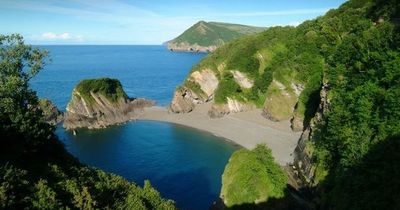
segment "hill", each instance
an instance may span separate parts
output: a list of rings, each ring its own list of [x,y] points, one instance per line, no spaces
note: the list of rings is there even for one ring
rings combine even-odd
[[[397,122],[400,118],[399,102],[400,94],[400,29],[399,25],[400,7],[397,0],[350,0],[338,8],[330,10],[323,16],[305,22],[296,27],[272,27],[259,34],[242,37],[220,47],[193,67],[187,78],[175,92],[171,107],[172,112],[189,112],[196,108],[197,104],[212,103],[209,113],[210,117],[221,117],[233,112],[240,112],[256,108],[263,109],[263,116],[274,121],[290,120],[293,130],[303,132],[294,155],[296,174],[299,174],[299,182],[311,188],[314,195],[313,206],[318,209],[399,209],[400,205],[395,193],[400,189],[400,183],[394,180],[398,174],[400,166],[396,161],[400,137],[400,126]],[[394,147],[386,153],[385,148]]]
[[[200,21],[192,26],[179,36],[171,41],[167,42],[168,48],[173,51],[205,52],[213,51],[218,47],[232,40],[236,39],[245,35],[249,35],[258,33],[263,31],[266,28],[243,25],[215,22],[210,22]]]

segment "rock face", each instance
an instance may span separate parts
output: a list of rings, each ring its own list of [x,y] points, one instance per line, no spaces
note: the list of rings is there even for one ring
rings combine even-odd
[[[155,102],[144,99],[131,99],[126,96],[125,92],[123,92],[121,84],[118,80],[104,78],[102,79],[82,80],[73,91],[71,99],[68,104],[64,122],[64,128],[68,129],[85,128],[93,129],[94,128],[103,128],[110,125],[123,123],[130,120],[136,119],[144,107],[153,106]]]
[[[193,110],[196,104],[200,104],[208,102],[213,99],[214,92],[218,86],[219,82],[216,76],[212,71],[208,69],[204,69],[204,70],[191,73],[185,84],[177,89],[174,94],[174,96],[170,106],[171,111],[175,113],[187,113]]]
[[[48,123],[52,125],[55,125],[59,123],[63,120],[64,117],[63,114],[50,100],[46,99],[40,99],[39,102],[39,109],[41,109],[43,114],[44,120]]]
[[[203,46],[196,44],[190,44],[186,42],[180,43],[172,42],[168,42],[167,46],[168,50],[172,51],[181,52],[197,52],[206,53],[214,51],[218,47],[215,45],[207,46]]]
[[[308,142],[312,140],[313,130],[316,123],[322,120],[323,115],[329,108],[330,103],[328,99],[329,85],[326,83],[324,83],[320,92],[320,103],[317,111],[314,117],[311,121],[310,125],[307,126],[304,130],[295,149],[294,154],[294,165],[300,178],[305,181],[305,184],[314,185],[318,183],[314,183],[315,167],[312,163],[312,150],[307,146]]]
[[[194,109],[196,101],[200,98],[189,89],[185,88],[180,88],[175,91],[173,99],[170,106],[171,111],[175,113],[186,113],[190,112]]]
[[[231,71],[234,78],[236,82],[237,83],[243,88],[244,88],[248,89],[253,87],[254,83],[255,82],[247,78],[247,76],[243,73],[242,73],[239,71]]]

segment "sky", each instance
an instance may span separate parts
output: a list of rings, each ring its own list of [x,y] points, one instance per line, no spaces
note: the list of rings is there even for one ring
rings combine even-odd
[[[0,0],[0,34],[7,34],[18,33],[24,36],[27,43],[32,44],[141,44],[160,44],[176,37],[192,25],[201,20],[243,24],[266,27],[282,25],[290,25],[295,26],[306,20],[315,18],[324,14],[330,9],[339,7],[346,0]]]

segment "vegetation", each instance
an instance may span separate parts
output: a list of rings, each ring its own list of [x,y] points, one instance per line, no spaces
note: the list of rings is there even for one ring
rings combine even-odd
[[[238,38],[244,35],[259,33],[265,29],[261,27],[257,27],[235,24],[222,23],[214,22],[208,22],[200,21],[188,29],[182,34],[169,42],[180,44],[179,43],[197,44],[204,47],[213,46],[219,46],[230,41]]]
[[[222,177],[222,183],[221,196],[223,199],[225,204],[228,208],[245,204],[259,203],[268,201],[269,199],[284,198],[285,193],[287,178],[283,170],[276,164],[269,148],[265,145],[258,145],[256,148],[250,151],[246,149],[242,149],[235,152],[231,157],[229,162],[226,167]]]
[[[298,84],[304,88],[299,97],[294,114],[304,119],[304,125],[309,125],[317,110],[320,102],[320,91],[323,84],[328,91],[327,105],[324,110],[323,117],[313,128],[312,140],[310,146],[313,150],[313,163],[316,167],[315,176],[317,186],[315,204],[318,209],[400,209],[398,195],[400,184],[396,179],[400,168],[397,151],[400,143],[400,67],[400,4],[394,0],[350,0],[337,9],[331,10],[324,16],[305,22],[297,27],[272,27],[260,34],[241,38],[222,46],[193,68],[193,72],[207,67],[215,72],[221,82],[214,96],[217,103],[225,103],[228,96],[257,104],[267,97],[283,109],[278,111],[284,113],[293,106],[284,109],[285,105],[292,103],[292,97],[283,97],[283,90],[289,95],[294,95],[293,84]],[[226,204],[230,206],[243,202],[252,202],[268,196],[267,188],[260,189],[257,185],[264,185],[269,178],[260,172],[261,165],[249,151],[239,151],[233,155],[227,167],[223,178],[225,186],[222,191]],[[256,82],[251,91],[241,90],[232,79],[230,70],[239,70]]]
[[[28,84],[30,79],[36,75],[45,65],[47,52],[25,45],[22,37],[18,35],[12,35],[8,36],[0,35],[0,144],[0,209],[175,209],[173,201],[162,199],[159,193],[146,181],[143,188],[127,181],[121,177],[88,167],[81,164],[67,152],[54,134],[54,128],[45,122],[38,106],[38,100],[35,92],[30,89]]]
[[[122,87],[121,83],[116,79],[104,78],[101,78],[97,79],[88,79],[82,80],[76,87],[76,91],[80,92],[80,96],[84,98],[84,100],[90,103],[94,102],[93,96],[92,98],[91,93],[98,93],[104,96],[109,100],[113,102],[115,102],[119,100],[117,99],[124,98],[124,99],[128,98]]]
[[[400,118],[399,100],[400,96],[400,46],[399,25],[390,17],[397,17],[400,13],[398,2],[394,1],[350,1],[337,10],[329,14],[341,17],[344,30],[349,30],[347,34],[340,39],[327,57],[328,68],[326,74],[330,87],[330,106],[319,126],[318,134],[314,137],[316,153],[317,174],[326,174],[326,177],[320,177],[321,186],[326,190],[326,194],[321,195],[327,206],[338,209],[374,209],[378,208],[391,209],[399,209],[400,205],[395,192],[400,191],[400,184],[394,178],[398,174],[399,164],[394,161],[398,155],[389,148],[389,144],[398,149],[400,128],[398,122]],[[375,16],[370,14],[380,14]]]

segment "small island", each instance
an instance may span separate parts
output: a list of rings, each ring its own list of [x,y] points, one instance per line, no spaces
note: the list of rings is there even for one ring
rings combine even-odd
[[[153,106],[154,102],[149,100],[138,98],[129,98],[123,89],[121,83],[117,79],[103,78],[97,79],[89,79],[83,80],[74,88],[70,102],[68,103],[64,121],[64,128],[68,129],[85,128],[93,129],[106,127],[111,125],[123,123],[137,118],[139,113],[142,112],[143,108]]]

